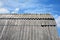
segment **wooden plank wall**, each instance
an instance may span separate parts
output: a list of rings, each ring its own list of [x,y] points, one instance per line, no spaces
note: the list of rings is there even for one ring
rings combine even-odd
[[[58,40],[57,31],[55,25],[56,25],[55,20],[27,20],[13,19],[0,19],[0,40]]]

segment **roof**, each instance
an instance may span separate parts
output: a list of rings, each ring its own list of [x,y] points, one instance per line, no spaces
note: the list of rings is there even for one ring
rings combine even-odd
[[[53,16],[49,14],[0,14],[0,18],[53,18]]]
[[[7,20],[7,19],[11,21],[13,21],[13,22],[11,22],[11,25],[13,23],[14,24],[14,22],[18,19],[19,19],[17,22],[17,26],[18,24],[22,24],[19,21],[21,19],[21,21],[26,22],[29,24],[30,22],[29,21],[25,21],[25,20],[31,20],[31,25],[32,25],[32,22],[34,24],[35,21],[32,20],[38,20],[38,21],[36,21],[37,23],[35,23],[36,25],[39,25],[42,24],[42,25],[48,25],[49,26],[49,25],[56,25],[56,23],[52,15],[49,14],[0,14],[0,20],[3,25],[4,22],[2,21],[2,19],[6,19]],[[14,20],[11,20],[11,19],[14,19]],[[15,19],[16,19],[16,20]],[[24,20],[24,21],[23,20]],[[19,22],[19,23],[18,22]]]

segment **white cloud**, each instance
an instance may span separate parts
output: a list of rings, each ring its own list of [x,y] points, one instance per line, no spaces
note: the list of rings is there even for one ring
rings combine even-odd
[[[9,1],[5,0],[1,0],[4,4],[4,6],[9,10],[13,12],[10,13],[18,13],[19,9],[19,8],[23,10],[22,14],[23,13],[27,13],[25,12],[30,13],[28,12],[32,13],[36,13],[34,12],[39,13],[43,13],[47,11],[48,11],[48,8],[50,12],[52,5],[50,4],[51,5],[47,5],[40,3],[37,2],[41,2],[39,1],[44,2],[41,0],[40,1],[38,0],[33,1],[35,0],[7,0]],[[42,12],[41,10],[42,8]],[[45,1],[46,1],[47,0],[45,0]],[[16,8],[18,9],[15,9]],[[11,10],[11,9],[12,9],[13,10]],[[45,9],[46,9],[46,10],[45,11]]]
[[[0,8],[0,14],[10,13],[10,11],[8,9],[4,8]]]
[[[4,6],[3,5],[2,1],[1,3],[0,1],[0,7]]]
[[[56,20],[55,18],[57,25],[57,27],[60,27],[60,16],[56,16]]]
[[[29,9],[24,11],[24,13],[39,13],[37,14],[41,13],[46,14],[44,13],[49,13],[50,9],[48,8],[49,9],[45,8],[38,8],[40,9],[37,8],[35,9]]]
[[[59,16],[57,14],[53,16],[56,18]]]
[[[10,13],[18,13],[19,9],[20,8],[17,8]]]

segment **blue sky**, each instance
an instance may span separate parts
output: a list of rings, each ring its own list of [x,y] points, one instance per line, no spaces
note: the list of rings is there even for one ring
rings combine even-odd
[[[36,14],[36,13],[40,14],[41,12],[41,14],[45,13],[49,14],[48,13],[53,15],[56,21],[57,25],[58,34],[60,37],[60,0],[0,0],[0,14],[5,14],[5,13],[9,14],[7,13],[11,14],[15,13],[19,14],[30,13]]]

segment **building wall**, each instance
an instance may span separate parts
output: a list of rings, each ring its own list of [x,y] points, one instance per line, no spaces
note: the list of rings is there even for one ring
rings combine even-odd
[[[33,15],[29,14],[31,15],[26,15],[25,13],[24,17],[22,13],[21,15],[3,15],[1,16],[0,14],[0,40],[58,40],[58,38],[56,28],[56,23],[54,19],[51,15],[46,14],[34,15],[36,14]],[[51,18],[52,18],[52,19],[51,20]]]

